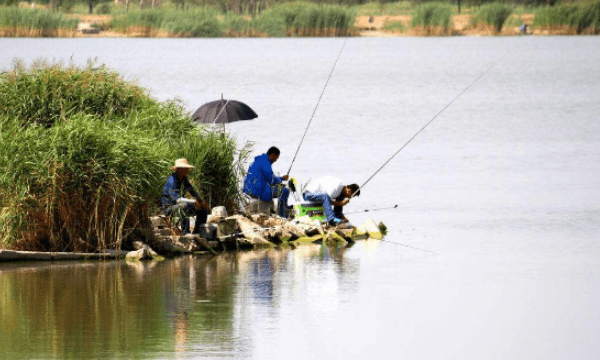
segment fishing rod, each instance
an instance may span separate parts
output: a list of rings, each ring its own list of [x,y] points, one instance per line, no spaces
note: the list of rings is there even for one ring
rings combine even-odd
[[[382,210],[395,209],[398,207],[398,204],[397,204],[393,206],[384,207],[369,209],[362,210],[345,213],[348,214],[352,214],[366,212],[378,211]]]
[[[322,97],[323,97],[325,90],[332,75],[344,48],[348,39],[348,35],[345,39],[343,44],[340,50],[333,66],[331,70],[315,107],[307,125],[300,143],[296,151],[289,168],[286,174],[290,174],[293,165],[301,146],[303,142],[307,132],[312,122],[313,118],[315,114]]]
[[[363,188],[366,184],[384,168],[388,163],[410,143],[424,130],[443,112],[452,104],[463,94],[476,83],[486,74],[498,63],[502,60],[502,57],[491,65],[487,70],[480,75],[451,101],[443,108],[417,132],[398,150],[377,170],[361,185],[359,189]],[[359,191],[358,189],[355,193]],[[354,194],[351,195],[354,196]]]

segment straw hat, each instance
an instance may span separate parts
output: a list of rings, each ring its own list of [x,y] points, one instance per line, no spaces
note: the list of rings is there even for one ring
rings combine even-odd
[[[172,168],[171,166],[171,170],[175,170],[178,168],[187,168],[192,169],[196,167],[194,166],[189,164],[187,160],[188,159],[181,158],[183,159],[177,159],[175,162],[175,164]]]

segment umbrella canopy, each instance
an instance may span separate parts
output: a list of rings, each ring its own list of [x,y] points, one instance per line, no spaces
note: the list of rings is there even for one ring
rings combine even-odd
[[[206,103],[196,110],[192,116],[195,122],[211,124],[215,123],[228,123],[243,120],[250,120],[258,117],[258,115],[247,105],[241,102],[233,100],[220,99],[218,100]]]

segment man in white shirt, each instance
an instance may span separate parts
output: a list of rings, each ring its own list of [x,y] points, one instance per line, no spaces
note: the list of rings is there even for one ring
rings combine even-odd
[[[345,185],[337,178],[330,176],[326,176],[312,180],[304,187],[303,193],[303,197],[306,201],[322,203],[326,217],[329,224],[334,226],[339,224],[344,221],[347,221],[342,212],[342,208],[349,203],[349,199],[354,196],[360,196],[359,186],[357,184]]]

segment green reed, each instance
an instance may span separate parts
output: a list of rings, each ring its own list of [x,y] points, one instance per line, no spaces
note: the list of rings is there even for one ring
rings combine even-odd
[[[215,37],[222,36],[223,32],[221,23],[217,18],[218,12],[211,8],[200,8],[188,11],[180,11],[169,9],[162,9],[151,9],[139,10],[116,16],[114,16],[108,27],[116,31],[125,32],[134,31],[138,32],[143,36],[160,35],[161,31],[163,36],[182,37]]]
[[[76,31],[79,20],[67,18],[64,14],[40,9],[31,9],[12,7],[0,7],[0,36],[59,36],[63,32]]]
[[[551,30],[558,30],[562,28],[568,33],[582,34],[583,33],[600,34],[600,0],[590,2],[561,4],[551,7],[545,7],[537,11],[534,18],[534,26]]]
[[[294,2],[275,5],[263,13],[252,21],[251,25],[256,31],[264,33],[269,36],[344,36],[350,34],[355,21],[356,15],[355,10],[347,7],[330,5],[318,5],[310,3]]]
[[[452,25],[452,21],[451,19],[453,7],[446,3],[441,3],[433,2],[431,3],[426,3],[417,7],[414,11],[411,21],[411,27],[415,28],[424,29],[429,34],[437,34],[439,29],[447,33],[450,29]]]
[[[123,81],[116,73],[91,63],[82,68],[54,64],[37,66],[27,69],[21,65],[0,75],[0,165],[0,247],[33,250],[60,251],[92,251],[98,249],[127,247],[130,236],[150,237],[148,215],[157,214],[162,187],[176,158],[184,157],[198,167],[188,175],[200,192],[214,205],[226,205],[231,212],[238,196],[239,179],[243,171],[241,165],[248,155],[247,148],[237,149],[236,141],[222,132],[214,133],[195,125],[180,104],[174,102],[156,103],[143,89]],[[88,91],[102,98],[123,101],[106,101],[104,107],[89,103]],[[43,93],[53,100],[44,102],[38,99]],[[49,81],[38,81],[38,77]]]
[[[475,15],[474,20],[476,23],[485,25],[492,26],[497,33],[500,33],[506,21],[512,13],[512,9],[511,6],[501,3],[490,3],[482,5]]]

